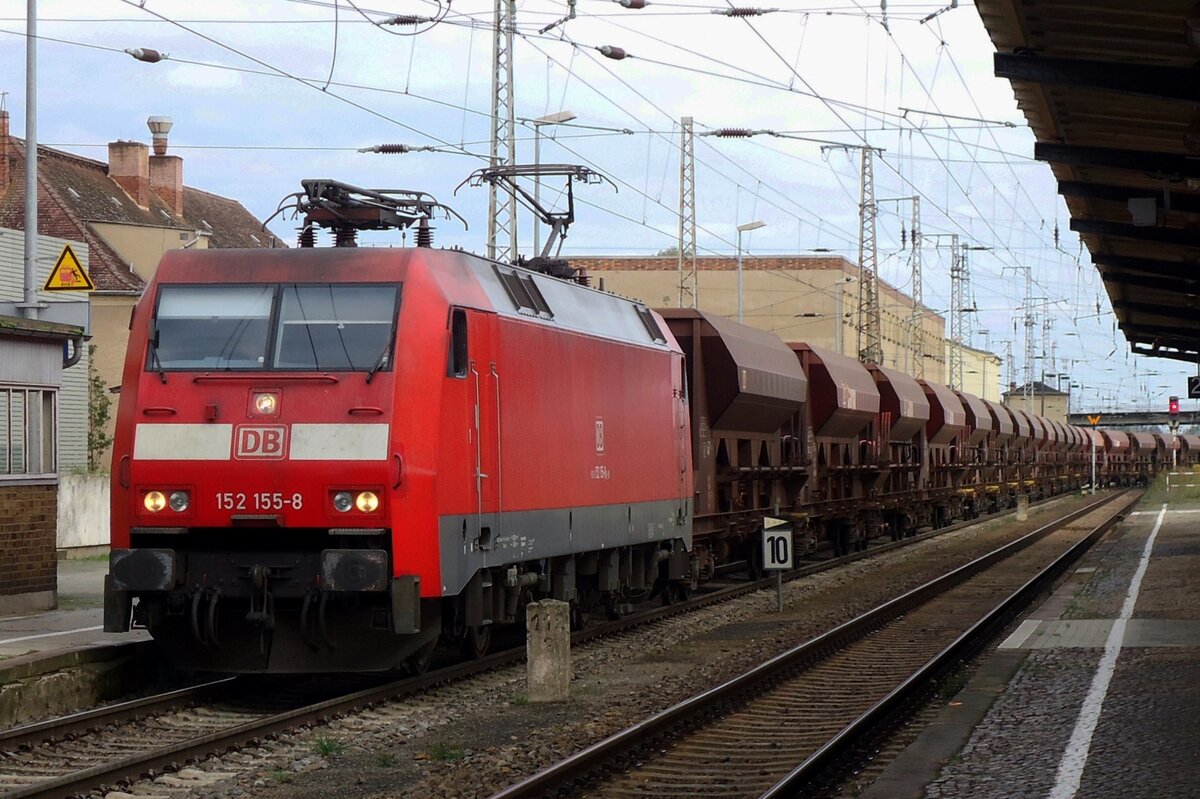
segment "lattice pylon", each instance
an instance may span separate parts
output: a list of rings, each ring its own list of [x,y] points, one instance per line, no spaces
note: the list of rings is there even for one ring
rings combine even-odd
[[[490,167],[516,164],[513,77],[513,47],[515,24],[515,0],[495,0],[492,100],[491,116],[492,126],[490,158]],[[490,183],[489,188],[487,255],[491,259],[507,262],[515,261],[518,255],[517,226],[517,199],[513,189]]]
[[[923,294],[922,249],[920,210],[920,197],[915,195],[912,199],[911,240],[911,279],[912,311],[910,320],[911,340],[914,363],[913,374],[919,378],[924,378],[924,363],[925,357],[923,315]]]
[[[682,117],[681,122],[680,155],[679,206],[678,252],[679,307],[698,307],[698,288],[695,193],[694,138],[692,117]]]
[[[881,315],[879,302],[878,281],[877,219],[878,209],[875,199],[873,172],[873,148],[861,147],[860,225],[859,246],[860,279],[857,314],[858,351],[859,361],[881,364],[883,360]]]

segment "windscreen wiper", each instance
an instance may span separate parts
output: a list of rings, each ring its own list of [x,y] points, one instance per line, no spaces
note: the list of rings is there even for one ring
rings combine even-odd
[[[156,329],[153,336],[150,341],[150,353],[152,361],[152,371],[155,371],[159,376],[162,384],[167,384],[167,376],[158,354],[158,349],[160,338],[160,331]]]
[[[374,364],[367,373],[366,378],[366,383],[370,384],[374,376],[385,364],[394,346],[396,331],[396,326],[394,323],[390,331],[388,340]]]

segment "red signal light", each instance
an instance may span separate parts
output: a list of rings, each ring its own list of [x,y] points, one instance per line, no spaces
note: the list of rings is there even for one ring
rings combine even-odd
[[[1173,417],[1179,416],[1180,408],[1179,399],[1176,395],[1169,397],[1169,415]]]

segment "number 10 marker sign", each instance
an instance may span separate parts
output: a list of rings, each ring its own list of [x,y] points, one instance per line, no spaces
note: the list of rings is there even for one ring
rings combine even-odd
[[[771,570],[788,570],[793,568],[792,535],[792,530],[790,522],[786,520],[772,517],[764,517],[763,542],[763,555],[762,560],[764,569]]]

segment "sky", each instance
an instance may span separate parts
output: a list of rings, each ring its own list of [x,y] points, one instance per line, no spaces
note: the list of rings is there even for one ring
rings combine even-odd
[[[747,257],[820,251],[857,258],[860,150],[827,146],[838,143],[876,148],[874,170],[877,199],[920,197],[925,305],[948,315],[950,234],[970,246],[973,344],[1004,356],[1010,341],[1017,383],[1024,381],[1026,269],[1037,301],[1033,375],[1072,390],[1073,411],[1161,410],[1170,394],[1186,396],[1187,364],[1132,355],[1116,325],[1102,283],[1075,234],[1048,165],[1032,160],[1033,140],[1007,81],[992,76],[992,47],[974,5],[890,0],[885,18],[876,0],[783,0],[763,14],[729,17],[730,0],[663,0],[635,10],[607,0],[518,0],[513,64],[519,160],[534,161],[534,119],[565,110],[577,116],[571,124],[542,127],[541,162],[583,164],[606,175],[612,184],[576,185],[576,217],[562,254],[652,254],[677,244],[680,117],[694,117],[698,248],[702,254],[733,254],[737,225],[761,219],[766,225],[742,238]],[[38,127],[40,143],[104,160],[107,141],[148,140],[147,116],[171,116],[170,152],[183,157],[187,184],[237,199],[263,220],[307,177],[329,177],[364,187],[422,189],[452,207],[468,221],[438,220],[436,243],[485,251],[487,190],[462,184],[489,154],[493,3],[477,0],[261,0],[251,3],[228,0],[39,0],[38,5]],[[0,0],[0,80],[15,135],[23,135],[25,115],[25,1]],[[878,233],[880,278],[911,294],[910,201],[879,203]],[[384,142],[439,149],[390,156],[357,151]],[[140,46],[169,54],[159,63],[139,62],[122,51]],[[518,248],[531,253],[532,216],[521,213]],[[704,135],[724,128],[773,131],[745,139]],[[399,245],[406,237],[393,232],[364,237],[364,244]],[[277,218],[270,227],[285,240],[294,240],[296,222]],[[562,202],[562,183],[546,180],[542,197]],[[399,15],[426,20],[414,25],[381,24]],[[598,50],[619,46],[629,57],[613,61]]]

